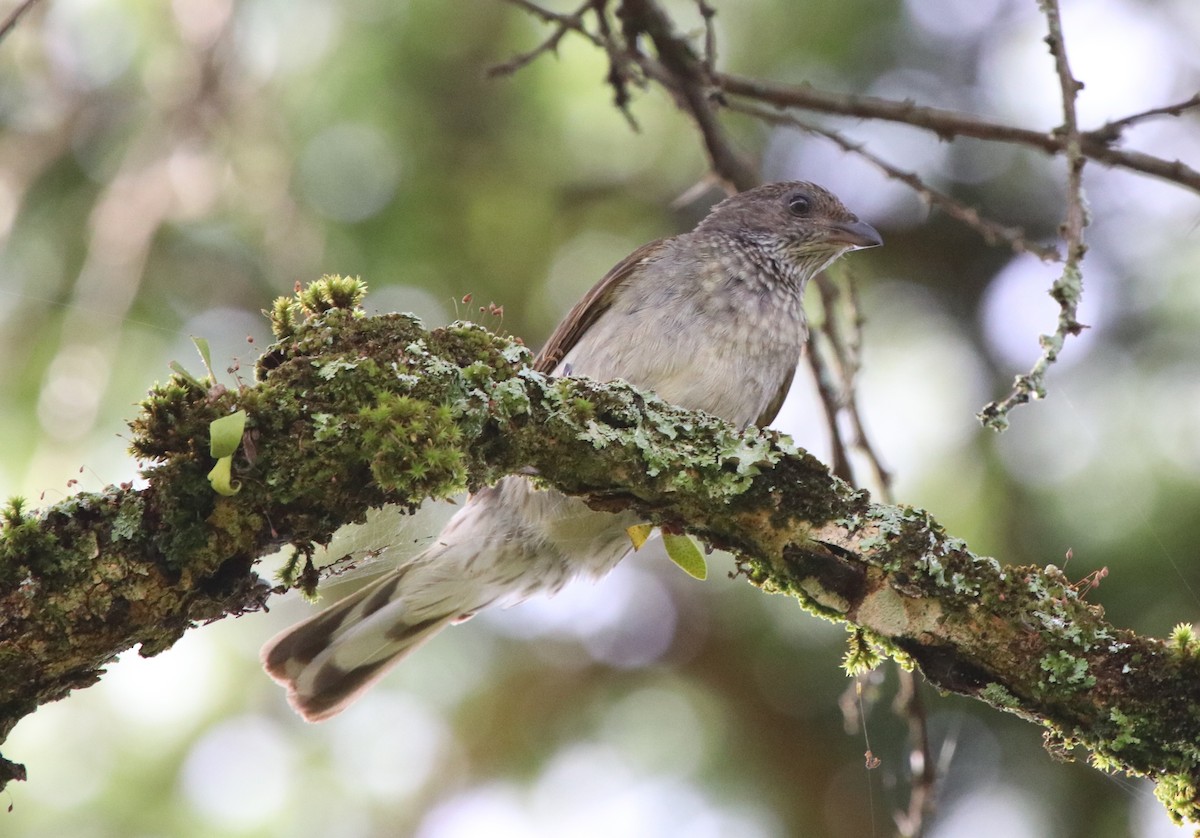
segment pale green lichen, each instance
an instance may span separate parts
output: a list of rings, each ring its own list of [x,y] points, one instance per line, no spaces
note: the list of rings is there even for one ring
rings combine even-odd
[[[1006,709],[1015,709],[1021,706],[1021,701],[999,682],[990,682],[980,691],[979,695],[983,700],[996,707]]]
[[[1039,661],[1039,667],[1047,676],[1038,684],[1045,690],[1049,683],[1076,689],[1088,688],[1095,685],[1096,678],[1088,673],[1089,665],[1086,659],[1075,656],[1064,650],[1045,654]]]
[[[519,416],[528,415],[531,406],[529,396],[522,382],[516,379],[508,379],[489,386],[485,392],[494,416],[498,419],[507,421]]]
[[[342,372],[354,370],[358,366],[357,362],[352,362],[342,358],[336,358],[327,362],[317,365],[318,374],[322,379],[331,380]]]
[[[313,435],[315,440],[321,442],[332,440],[341,435],[346,426],[345,421],[340,417],[330,413],[314,412],[311,417],[314,425]]]
[[[122,504],[119,512],[113,522],[112,535],[115,540],[132,540],[136,538],[144,526],[143,520],[145,505],[144,499],[140,495],[131,497]]]
[[[518,343],[509,343],[501,349],[500,353],[502,358],[509,363],[515,365],[528,365],[532,360],[532,354],[527,347]]]

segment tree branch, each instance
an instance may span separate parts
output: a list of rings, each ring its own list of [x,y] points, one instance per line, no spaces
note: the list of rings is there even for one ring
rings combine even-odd
[[[704,143],[712,169],[729,193],[751,189],[760,182],[758,172],[736,150],[728,140],[710,100],[713,92],[710,67],[697,56],[687,40],[675,34],[671,20],[657,4],[648,0],[623,0],[618,11],[628,48],[647,76],[657,81],[674,95],[682,108],[693,117]],[[637,39],[644,33],[654,45],[659,57],[655,60],[636,51]],[[710,57],[716,48],[710,47]]]
[[[518,55],[505,62],[490,67],[486,72],[489,77],[511,75],[531,63],[545,53],[557,53],[558,46],[564,36],[569,32],[575,32],[590,40],[597,46],[602,46],[600,39],[588,32],[583,23],[583,15],[594,7],[596,0],[586,0],[573,14],[563,15],[554,13],[526,0],[505,0],[511,4],[538,17],[545,22],[556,24],[555,28],[549,37],[533,49]]]
[[[904,183],[910,187],[924,203],[942,210],[947,216],[974,230],[991,246],[1003,241],[1016,253],[1028,252],[1047,262],[1062,261],[1057,248],[1028,241],[1022,229],[1009,227],[982,215],[977,209],[958,200],[948,193],[931,187],[916,173],[900,169],[867,149],[864,144],[852,141],[839,132],[810,123],[786,113],[777,113],[757,106],[734,102],[727,105],[730,110],[748,115],[775,126],[791,128],[829,140],[844,151],[859,156],[891,179]]]
[[[717,73],[714,77],[716,85],[727,94],[740,96],[782,108],[796,107],[814,112],[842,115],[900,123],[927,130],[947,141],[960,136],[1027,146],[1054,155],[1065,154],[1068,140],[1058,132],[1041,131],[1000,123],[952,110],[919,105],[911,100],[898,101],[857,94],[845,94],[823,91],[806,84],[790,85],[746,78],[726,73]],[[1083,132],[1080,139],[1080,149],[1084,156],[1106,166],[1129,169],[1166,180],[1200,193],[1200,172],[1178,160],[1170,161],[1140,152],[1113,148],[1111,133],[1103,126],[1095,131]],[[1181,102],[1180,111],[1188,104]]]
[[[1045,397],[1045,378],[1049,368],[1057,359],[1068,336],[1078,336],[1085,327],[1076,319],[1083,292],[1082,260],[1085,254],[1084,230],[1088,223],[1083,194],[1082,173],[1086,160],[1076,112],[1076,100],[1084,85],[1074,78],[1069,63],[1057,0],[1039,0],[1047,19],[1048,34],[1045,40],[1054,58],[1062,102],[1064,121],[1057,133],[1064,139],[1067,169],[1066,186],[1066,214],[1059,231],[1066,243],[1066,256],[1060,275],[1051,286],[1050,294],[1060,308],[1054,333],[1040,336],[1041,354],[1029,372],[1016,377],[1010,393],[1002,399],[985,405],[977,416],[984,425],[998,431],[1006,429],[1009,423],[1008,414],[1014,407]]]
[[[1113,627],[1055,568],[1007,567],[971,553],[922,510],[872,503],[778,433],[750,428],[743,432],[707,415],[677,409],[623,384],[548,378],[530,371],[525,349],[469,323],[428,331],[407,315],[365,317],[352,308],[362,293],[355,282],[330,278],[274,309],[279,342],[259,363],[261,384],[237,391],[179,376],[153,392],[132,424],[134,452],[149,462],[146,488],[123,486],[72,498],[32,516],[10,508],[0,539],[0,735],[41,704],[93,683],[116,654],[140,642],[143,654],[160,653],[195,623],[262,607],[268,587],[252,570],[255,558],[290,542],[302,557],[342,524],[361,520],[368,508],[388,503],[407,505],[532,469],[547,483],[603,509],[635,509],[657,524],[677,526],[737,556],[741,573],[760,589],[788,594],[813,613],[862,628],[869,643],[847,662],[850,669],[876,660],[879,651],[915,665],[940,689],[974,697],[1044,725],[1055,742],[1085,747],[1098,767],[1154,777],[1173,812],[1194,818],[1199,767],[1200,642],[1181,630],[1172,645]],[[221,496],[208,484],[210,423],[237,410],[246,411],[247,426],[232,467],[238,494]],[[23,776],[20,766],[4,762],[0,781]]]
[[[1087,132],[1088,136],[1102,142],[1109,143],[1114,142],[1122,136],[1126,129],[1159,116],[1170,116],[1178,118],[1186,111],[1191,109],[1200,108],[1200,93],[1196,93],[1187,99],[1171,105],[1152,108],[1115,120],[1107,122],[1099,128]]]

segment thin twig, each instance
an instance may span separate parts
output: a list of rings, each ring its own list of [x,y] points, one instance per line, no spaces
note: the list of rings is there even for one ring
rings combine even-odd
[[[517,55],[505,62],[489,67],[485,74],[490,78],[513,74],[546,53],[557,53],[558,46],[564,36],[569,32],[581,34],[597,46],[601,45],[601,40],[583,26],[583,15],[594,6],[594,0],[586,0],[574,13],[565,15],[553,12],[526,0],[503,0],[509,3],[531,13],[548,23],[553,23],[555,27],[551,35],[535,48]]]
[[[833,353],[833,359],[825,357],[822,363],[824,369],[836,372],[840,379],[840,393],[836,398],[840,410],[848,416],[855,433],[853,445],[866,460],[872,470],[870,487],[882,503],[892,503],[891,478],[866,435],[857,400],[857,374],[860,368],[861,329],[863,324],[853,274],[843,268],[847,280],[845,293],[823,273],[816,278],[824,316],[820,332],[827,339],[819,342],[810,340],[810,354],[819,344],[823,353]],[[897,673],[900,687],[891,709],[906,723],[909,733],[909,798],[906,808],[893,814],[899,834],[905,838],[921,838],[935,803],[939,771],[930,748],[926,715],[915,675],[893,663],[891,669]],[[863,682],[861,675],[844,693],[839,703],[847,723],[862,713],[861,703],[852,700],[860,695]],[[845,333],[835,311],[848,314],[849,333]],[[839,435],[834,459],[846,456]],[[827,411],[834,400],[822,389],[822,399]],[[845,467],[852,475],[848,480],[854,485],[864,485],[854,479],[849,461],[845,459]],[[831,427],[837,428],[836,416],[829,419]],[[871,674],[877,681],[881,674],[877,671]],[[865,727],[866,719],[859,719]]]
[[[15,7],[0,25],[0,41],[2,41],[15,27],[21,18],[36,4],[37,0],[24,0]]]
[[[545,8],[529,0],[501,0],[529,13],[547,23],[555,23],[566,26],[572,30],[572,20],[578,18],[582,12],[595,4],[590,0],[582,8],[573,14],[561,14]]]
[[[872,490],[881,503],[894,503],[890,472],[884,467],[866,434],[857,400],[857,375],[860,368],[860,353],[863,322],[853,272],[843,269],[846,275],[846,297],[842,298],[837,286],[829,282],[818,285],[827,319],[831,325],[825,331],[838,357],[838,369],[843,377],[844,408],[855,432],[854,446],[866,460],[872,471]],[[893,662],[891,668],[898,677],[898,691],[892,705],[893,712],[907,723],[909,745],[909,794],[907,807],[892,814],[901,838],[922,838],[935,805],[940,766],[934,760],[928,733],[927,716],[916,675]],[[840,309],[849,315],[850,335],[843,334],[835,319],[829,318],[828,313]]]
[[[1126,129],[1140,123],[1159,116],[1179,117],[1186,111],[1190,109],[1200,107],[1200,93],[1196,93],[1188,99],[1175,104],[1148,109],[1119,119],[1108,122],[1099,128],[1084,133],[1084,137],[1102,142],[1109,143],[1117,141]]]
[[[596,6],[597,24],[609,62],[609,71],[606,80],[614,92],[614,104],[625,117],[632,130],[639,131],[639,126],[630,108],[631,102],[629,87],[632,83],[644,88],[646,84],[645,77],[632,55],[636,50],[636,44],[628,47],[614,33],[608,18],[607,9],[608,0],[598,0]]]
[[[891,502],[891,474],[884,466],[865,430],[858,399],[857,379],[861,366],[862,329],[864,324],[858,297],[857,284],[854,271],[843,264],[840,269],[844,279],[845,291],[822,275],[818,277],[817,285],[825,312],[827,323],[824,328],[836,355],[837,369],[841,382],[840,406],[849,419],[853,433],[851,445],[867,462],[871,471],[869,483],[855,480],[854,485],[867,485],[882,502]],[[849,333],[847,334],[839,318],[830,316],[831,311],[844,313]]]
[[[1043,132],[994,122],[952,110],[921,106],[910,100],[898,101],[868,96],[821,91],[809,85],[784,85],[745,78],[725,73],[717,73],[712,80],[722,92],[783,108],[795,107],[819,113],[845,115],[900,123],[930,131],[945,141],[960,136],[1027,146],[1055,155],[1066,152],[1066,139],[1060,132]],[[1200,172],[1178,160],[1170,161],[1144,153],[1113,148],[1101,134],[1086,133],[1079,136],[1080,148],[1084,156],[1109,167],[1125,168],[1160,178],[1200,193]]]
[[[855,434],[853,445],[866,460],[872,470],[870,488],[881,502],[892,503],[891,478],[867,437],[857,401],[857,376],[860,366],[862,320],[853,273],[843,268],[846,280],[844,293],[822,273],[817,279],[824,316],[821,332],[828,340],[822,342],[824,351],[833,353],[834,359],[827,358],[822,362],[827,369],[835,370],[840,378],[839,408],[848,416]],[[904,838],[920,838],[924,833],[935,803],[939,769],[933,757],[928,735],[927,719],[916,675],[894,664],[890,667],[897,673],[899,688],[891,709],[906,723],[909,733],[909,798],[906,808],[893,814],[898,832]],[[844,715],[850,697],[858,694],[862,681],[857,679],[846,691],[841,702]],[[849,333],[845,332],[834,311],[848,314]],[[831,400],[822,393],[822,399],[828,409]],[[854,485],[864,485],[858,481],[852,481]],[[847,461],[846,469],[853,471]],[[810,352],[815,348],[810,341]]]
[[[1067,205],[1061,232],[1066,244],[1066,259],[1061,273],[1051,287],[1050,295],[1060,306],[1054,334],[1040,336],[1042,353],[1029,372],[1016,378],[1009,394],[1003,399],[986,404],[977,416],[986,427],[1002,432],[1008,425],[1008,414],[1015,406],[1045,397],[1045,374],[1058,356],[1068,335],[1077,336],[1085,327],[1077,319],[1078,307],[1082,294],[1082,274],[1080,266],[1085,253],[1084,230],[1088,223],[1082,188],[1082,171],[1087,159],[1083,151],[1075,104],[1083,83],[1074,78],[1069,65],[1057,0],[1038,0],[1047,18],[1048,32],[1046,41],[1054,58],[1062,99],[1064,122],[1059,133],[1064,138],[1067,167],[1066,197]]]
[[[622,19],[627,47],[645,72],[674,94],[683,108],[693,117],[701,134],[713,170],[730,191],[741,191],[752,188],[760,182],[759,174],[732,146],[718,120],[711,100],[713,87],[710,75],[687,41],[674,33],[670,19],[658,5],[650,0],[624,0],[616,14]],[[657,61],[636,51],[636,42],[638,34],[645,34],[654,45],[658,55]]]
[[[909,760],[910,786],[908,806],[904,811],[898,811],[893,815],[899,834],[903,838],[920,838],[925,832],[928,818],[933,813],[938,776],[938,767],[933,758],[928,732],[927,716],[920,691],[920,684],[913,672],[905,670],[897,665],[895,669],[899,682],[899,688],[892,705],[895,713],[906,720],[908,727],[910,755]]]
[[[1005,243],[1016,252],[1030,252],[1047,262],[1062,261],[1057,249],[1029,241],[1021,229],[1004,225],[982,216],[978,210],[927,184],[915,173],[902,170],[866,149],[863,144],[850,140],[837,131],[812,124],[790,115],[739,102],[728,102],[725,106],[731,110],[753,116],[768,123],[797,129],[829,140],[846,151],[862,158],[891,178],[907,184],[926,203],[943,211],[950,217],[978,232],[988,244]]]
[[[782,108],[796,107],[818,113],[845,115],[900,123],[929,131],[944,140],[966,137],[1026,146],[1054,155],[1066,153],[1066,138],[1061,132],[1048,132],[1008,125],[952,110],[919,105],[911,100],[898,101],[876,97],[823,91],[807,84],[787,85],[752,79],[715,71],[705,62],[707,95],[724,94],[741,97]],[[1197,105],[1194,97],[1185,102],[1132,115],[1078,135],[1079,147],[1085,157],[1108,167],[1123,168],[1149,175],[1200,193],[1200,171],[1179,160],[1169,160],[1142,152],[1115,148],[1112,144],[1123,127],[1160,114],[1176,114]],[[609,32],[594,33],[581,26],[566,25],[566,30],[579,33],[608,52],[616,74],[621,63],[614,58],[623,48]],[[503,0],[548,22],[562,24],[573,17],[547,10],[528,0]],[[597,18],[606,23],[604,14],[597,8]],[[627,113],[627,99],[621,109]],[[709,36],[706,16],[706,42]]]
[[[810,330],[805,355],[818,390],[830,436],[831,459],[830,470],[836,476],[854,486],[854,475],[838,420],[838,415],[842,406],[842,389],[832,374],[832,367],[829,356],[833,351],[824,348],[820,339],[823,330]],[[818,285],[830,282],[823,271],[816,279]],[[831,313],[827,308],[823,313],[825,323],[831,319]]]
[[[716,32],[714,22],[717,11],[704,0],[696,0],[697,9],[704,22],[704,31],[705,35],[704,66],[710,75],[716,71],[717,55]]]

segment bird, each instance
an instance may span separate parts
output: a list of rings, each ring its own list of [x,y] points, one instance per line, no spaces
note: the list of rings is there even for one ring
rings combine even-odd
[[[708,412],[741,428],[772,421],[787,394],[808,333],[802,298],[809,279],[846,252],[882,245],[880,234],[827,190],[807,181],[769,183],[731,196],[716,204],[693,231],[644,244],[612,268],[567,314],[534,360],[533,369],[556,376],[584,376],[603,382],[621,379],[681,407]],[[342,711],[402,659],[450,624],[464,621],[484,608],[514,604],[539,593],[552,594],[576,577],[598,578],[611,570],[632,548],[628,529],[641,523],[633,512],[594,511],[583,502],[517,474],[473,494],[427,548],[380,579],[274,637],[260,654],[266,672],[287,689],[290,705],[308,722],[324,721]]]

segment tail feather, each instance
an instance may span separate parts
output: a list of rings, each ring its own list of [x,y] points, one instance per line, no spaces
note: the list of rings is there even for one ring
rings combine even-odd
[[[639,520],[632,512],[615,516],[589,509],[583,502],[549,490],[536,489],[526,478],[511,477],[475,494],[443,529],[433,545],[381,579],[276,637],[263,649],[262,662],[269,675],[287,688],[290,703],[308,721],[320,721],[341,711],[401,659],[448,625],[468,618],[477,611],[494,604],[512,604],[539,592],[554,593],[575,575],[599,576],[611,569],[630,547],[626,528]]]
[[[264,646],[260,657],[268,675],[287,688],[289,704],[308,721],[317,722],[336,715],[407,655],[452,622],[464,618],[475,606],[460,606],[446,600],[437,604],[441,607],[413,609],[400,593],[406,571],[403,567],[309,619],[282,632]]]

